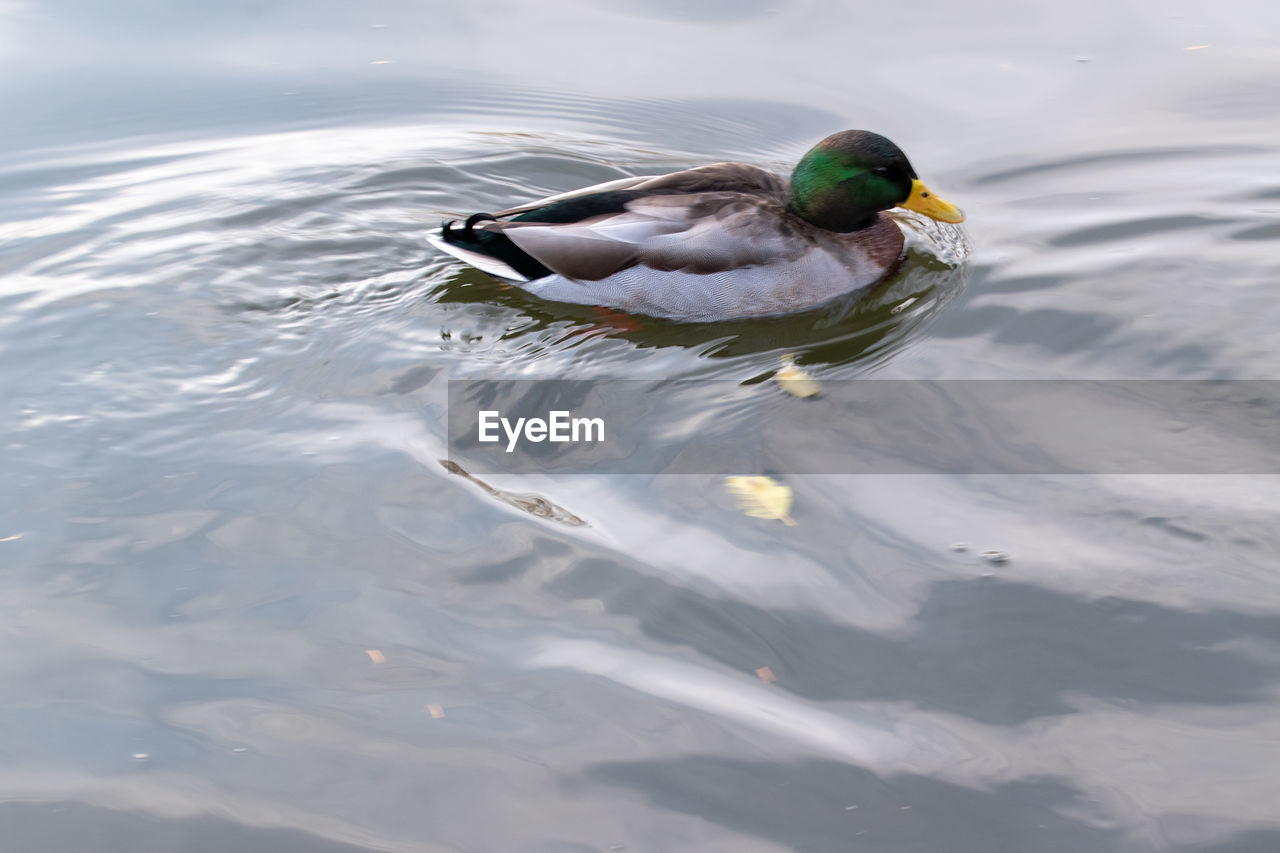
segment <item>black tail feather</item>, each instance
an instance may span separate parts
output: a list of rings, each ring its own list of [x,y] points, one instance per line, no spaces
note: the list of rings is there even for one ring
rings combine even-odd
[[[497,217],[487,213],[475,213],[468,217],[464,226],[463,232],[466,239],[473,239],[473,231],[474,227],[478,222],[485,221],[497,221]]]
[[[475,224],[484,221],[497,221],[497,217],[487,213],[477,213],[468,217],[461,228],[455,228],[456,220],[445,221],[441,227],[441,237],[446,242],[501,261],[529,280],[535,280],[552,274],[551,270],[523,251],[501,232],[487,230],[475,231]]]

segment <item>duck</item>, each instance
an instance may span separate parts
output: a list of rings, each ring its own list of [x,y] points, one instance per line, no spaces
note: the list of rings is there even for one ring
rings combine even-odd
[[[528,202],[493,213],[474,213],[463,222],[445,221],[430,239],[437,248],[488,274],[514,284],[540,298],[681,322],[710,322],[767,317],[804,311],[885,280],[904,260],[904,232],[886,211],[899,207],[945,223],[963,222],[962,209],[929,191],[899,147],[884,136],[865,130],[845,130],[826,137],[801,157],[788,178],[750,164],[725,161],[660,175],[627,177]]]

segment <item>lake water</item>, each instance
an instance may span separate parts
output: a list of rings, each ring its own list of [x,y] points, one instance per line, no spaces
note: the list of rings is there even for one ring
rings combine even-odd
[[[1024,3],[601,0],[557,3],[292,0],[213,3],[0,0],[0,483],[0,832],[7,853],[34,851],[831,851],[835,852],[1280,851],[1280,478],[1262,475],[852,475],[826,472],[842,431],[764,379],[791,353],[821,382],[861,379],[1276,379],[1280,368],[1280,6],[1263,0]],[[966,209],[963,264],[916,257],[892,294],[845,310],[744,324],[611,326],[586,312],[531,299],[437,253],[424,238],[443,219],[618,177],[736,159],[783,170],[828,132],[872,128],[899,142],[930,187]],[[791,432],[741,458],[742,474],[771,474],[794,490],[793,525],[744,515],[718,475],[476,475],[448,456],[445,411],[450,378],[716,379],[740,390],[727,408],[687,395],[652,440],[697,433],[715,411],[749,422],[794,407]]]

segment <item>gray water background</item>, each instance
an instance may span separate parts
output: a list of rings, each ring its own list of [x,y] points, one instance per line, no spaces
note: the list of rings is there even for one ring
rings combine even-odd
[[[474,476],[446,460],[445,405],[449,378],[710,379],[754,383],[727,415],[744,421],[804,404],[765,380],[788,352],[821,379],[1276,379],[1280,362],[1280,14],[1273,2],[706,2],[112,2],[0,0],[0,833],[5,851],[975,851],[1189,851],[1250,853],[1280,850],[1280,480],[1262,475],[790,476],[795,526],[744,516],[717,476]],[[962,276],[920,254],[888,294],[841,312],[731,326],[615,328],[591,313],[533,301],[439,255],[423,239],[439,220],[608,179],[734,158],[785,170],[815,140],[843,127],[869,127],[897,140],[934,190],[964,207],[969,257]],[[819,472],[838,425],[797,418],[785,452]],[[670,433],[696,433],[707,412],[695,397],[670,412]],[[764,446],[741,473],[769,473]]]

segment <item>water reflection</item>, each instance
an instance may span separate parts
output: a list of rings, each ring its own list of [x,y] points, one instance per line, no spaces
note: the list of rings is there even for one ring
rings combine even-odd
[[[642,349],[662,347],[686,347],[706,357],[724,358],[791,353],[803,364],[841,364],[885,359],[909,342],[909,336],[960,292],[969,270],[959,261],[949,264],[921,251],[911,252],[903,270],[868,291],[857,291],[817,309],[788,316],[756,320],[693,324],[644,317],[624,318],[587,307],[542,301],[517,288],[472,271],[458,271],[434,292],[442,304],[502,304],[531,321],[512,325],[503,340],[518,341],[522,336],[556,329],[555,344],[567,348],[603,337],[625,340]],[[751,359],[764,368],[767,362]]]
[[[658,579],[634,577],[615,564],[592,560],[557,578],[552,590],[571,599],[594,598],[611,611],[635,619],[646,634],[661,643],[689,647],[744,673],[768,664],[784,690],[814,700],[904,700],[990,724],[1016,726],[1038,717],[1074,713],[1080,707],[1073,697],[1094,696],[1109,702],[1247,704],[1263,701],[1280,674],[1280,665],[1250,653],[1249,641],[1265,643],[1280,635],[1280,619],[1227,611],[1193,614],[1144,602],[1120,599],[1088,600],[1026,584],[995,579],[941,582],[931,586],[906,635],[887,635],[828,619],[817,613],[708,597]],[[1036,652],[1039,643],[1062,644],[1043,654]]]
[[[945,850],[960,853],[987,853],[992,849],[992,825],[999,825],[999,841],[1010,849],[1056,853],[1125,849],[1122,831],[1092,822],[1090,798],[1061,778],[1045,777],[1002,783],[985,790],[953,785],[923,775],[905,774],[883,777],[844,763],[814,759],[778,762],[694,755],[666,761],[602,762],[589,771],[592,781],[632,789],[663,809],[689,813],[750,837],[768,839],[791,848],[834,853],[855,849]],[[1024,805],[1010,816],[1010,801]]]

